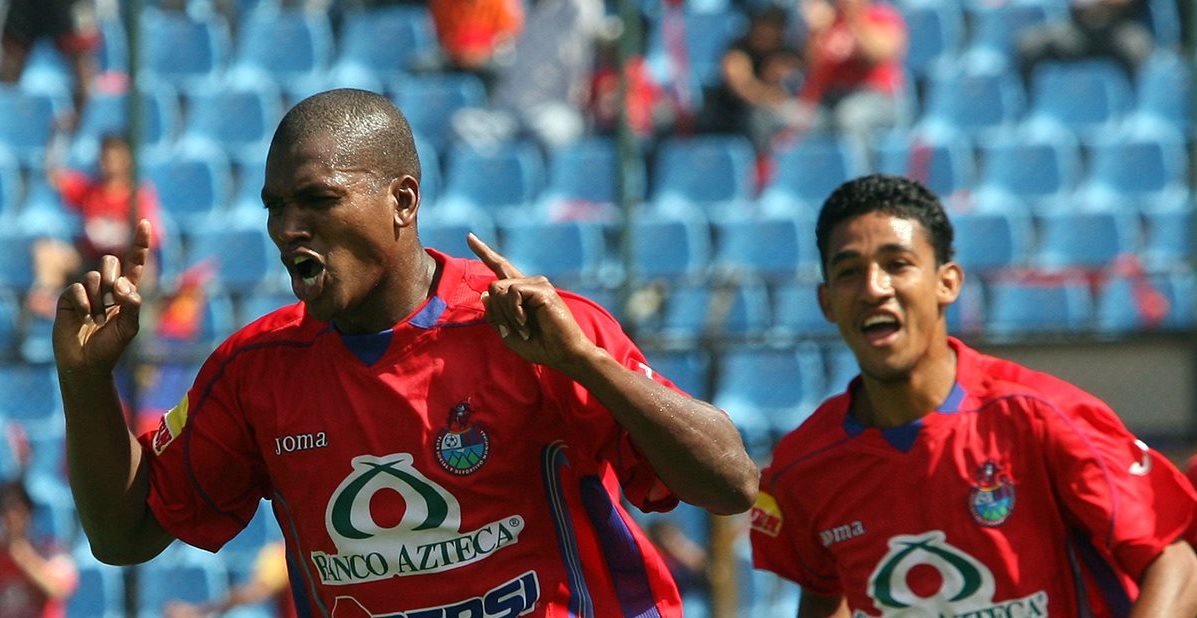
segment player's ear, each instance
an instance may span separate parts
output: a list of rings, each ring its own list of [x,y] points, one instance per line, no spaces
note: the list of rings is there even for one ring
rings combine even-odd
[[[410,175],[403,175],[391,181],[390,190],[394,211],[394,222],[397,227],[409,227],[414,225],[420,204],[420,192],[419,181]]]
[[[938,277],[937,294],[940,306],[946,306],[954,303],[959,296],[964,279],[965,274],[962,267],[957,262],[949,262],[939,266],[937,271]]]
[[[829,291],[826,282],[822,282],[817,287],[817,300],[822,313],[829,322],[835,322],[831,302],[830,304]]]

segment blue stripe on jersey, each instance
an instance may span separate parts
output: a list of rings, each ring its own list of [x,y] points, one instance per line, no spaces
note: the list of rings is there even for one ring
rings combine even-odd
[[[322,602],[316,590],[316,583],[308,566],[308,562],[302,558],[302,547],[299,535],[292,517],[289,504],[276,489],[273,493],[273,502],[279,506],[285,515],[286,525],[283,525],[283,518],[279,517],[280,527],[285,537],[289,535],[293,542],[292,546],[301,554],[293,561],[292,556],[288,552],[288,575],[291,585],[292,595],[295,602],[297,615],[301,618],[307,618],[313,615],[312,608],[318,609],[319,615],[327,618],[330,614],[327,608],[323,606]],[[299,567],[291,570],[294,565]]]
[[[600,544],[622,611],[621,615],[630,618],[660,618],[644,563],[643,555],[630,530],[622,519],[598,477],[589,476],[581,480],[581,495],[589,518],[595,528]]]
[[[409,320],[409,324],[419,328],[428,329],[435,328],[447,307],[446,302],[438,296],[432,296],[421,310]]]
[[[1130,598],[1113,568],[1106,559],[1102,557],[1090,540],[1082,535],[1074,532],[1071,540],[1082,567],[1093,577],[1097,588],[1101,593],[1112,616],[1119,618],[1129,615],[1132,603]]]
[[[550,514],[555,526],[570,590],[569,615],[578,618],[589,618],[593,613],[592,602],[582,568],[582,564],[568,505],[565,500],[562,482],[559,472],[560,468],[570,466],[563,450],[562,443],[558,441],[548,445],[542,450],[542,473],[546,494],[550,503]]]
[[[958,411],[966,396],[966,391],[959,382],[955,382],[949,394],[943,403],[938,407],[936,411],[942,413],[953,413]]]

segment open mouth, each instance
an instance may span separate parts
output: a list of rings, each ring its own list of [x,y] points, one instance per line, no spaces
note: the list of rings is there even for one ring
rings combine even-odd
[[[291,260],[289,267],[293,292],[297,298],[306,301],[311,301],[320,294],[323,289],[326,271],[324,263],[312,255],[295,255]]]
[[[311,285],[315,283],[316,279],[324,270],[324,266],[318,261],[312,258],[305,256],[297,256],[293,262],[294,272],[302,279],[305,284]]]
[[[870,341],[878,342],[891,336],[897,333],[900,328],[898,320],[892,316],[886,315],[878,315],[869,317],[865,320],[862,326],[862,331]]]

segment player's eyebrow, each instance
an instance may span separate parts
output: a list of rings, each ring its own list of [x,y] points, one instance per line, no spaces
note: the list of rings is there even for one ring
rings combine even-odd
[[[878,248],[877,254],[915,253],[914,247],[903,243],[888,243]],[[828,262],[828,265],[833,267],[838,264],[849,260],[861,258],[862,252],[850,249],[838,252],[832,256]]]

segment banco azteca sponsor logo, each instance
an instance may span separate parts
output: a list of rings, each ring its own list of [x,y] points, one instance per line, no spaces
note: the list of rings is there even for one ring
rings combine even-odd
[[[352,471],[333,493],[326,511],[326,527],[338,553],[311,552],[311,560],[321,581],[328,585],[346,585],[381,580],[393,577],[448,571],[483,560],[499,550],[516,543],[525,526],[523,517],[515,514],[494,521],[474,530],[461,531],[461,507],[453,495],[416,469],[408,452],[379,457],[364,455],[352,459]],[[387,500],[386,493],[396,492],[402,500]],[[396,511],[402,511],[397,523],[386,524],[395,519]]]

